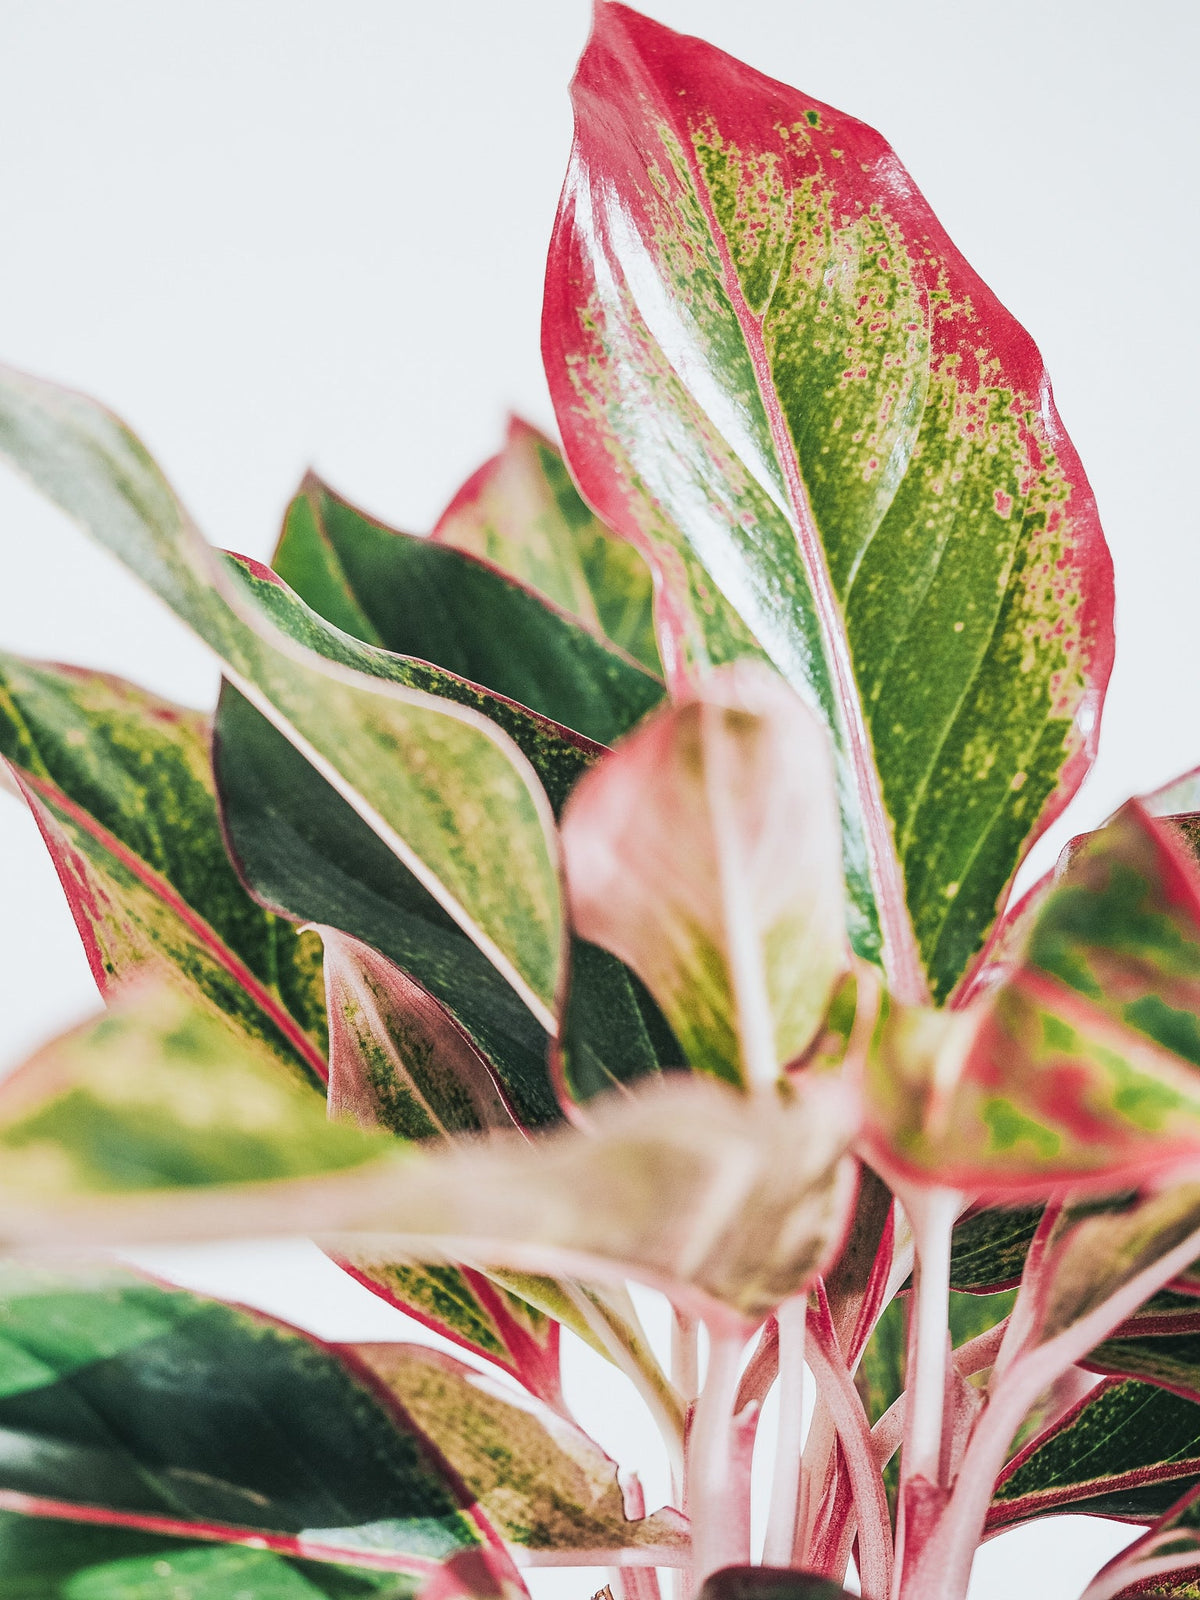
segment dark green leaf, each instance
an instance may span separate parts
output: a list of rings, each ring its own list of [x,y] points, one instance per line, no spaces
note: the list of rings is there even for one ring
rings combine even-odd
[[[951,1287],[956,1290],[987,1294],[1016,1284],[1020,1279],[1029,1245],[1040,1223],[1043,1209],[1041,1204],[1009,1207],[984,1207],[972,1212],[957,1223],[954,1230],[951,1263]]]
[[[853,1600],[849,1593],[831,1579],[793,1569],[750,1566],[723,1569],[711,1575],[701,1587],[699,1600]]]
[[[397,532],[365,516],[310,475],[289,508],[283,534],[272,561],[273,568],[315,611],[357,637],[401,655],[432,663],[604,744],[611,744],[663,698],[662,682],[574,620],[492,566],[447,545]]]

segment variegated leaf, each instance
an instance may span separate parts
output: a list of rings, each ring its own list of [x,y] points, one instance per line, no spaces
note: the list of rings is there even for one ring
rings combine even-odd
[[[600,516],[644,551],[655,573],[660,651],[675,687],[734,657],[765,656],[822,712],[838,752],[852,937],[859,953],[883,959],[895,994],[909,1003],[951,992],[982,945],[1021,853],[1075,790],[1089,763],[1112,654],[1112,572],[1085,476],[1057,418],[1038,351],[959,255],[890,148],[874,131],[704,45],[612,3],[602,5],[575,80],[576,138],[549,260],[542,348],[571,471]]]
[[[1107,826],[1079,843],[1066,867],[1030,914],[1023,944],[1002,984],[960,1013],[936,1013],[885,1002],[868,1077],[874,1144],[882,1159],[915,1175],[960,1188],[1044,1192],[1046,1185],[1087,1179],[1111,1189],[1200,1157],[1200,878],[1170,829],[1130,801]]]
[[[671,1509],[636,1519],[629,1517],[615,1464],[579,1427],[539,1403],[440,1353],[408,1344],[354,1345],[354,1357],[374,1373],[438,1448],[507,1541],[528,1551],[577,1552],[580,1566],[620,1559],[620,1552],[635,1550],[665,1566],[684,1564],[688,1551],[687,1520]]]
[[[745,663],[714,676],[696,697],[654,716],[583,780],[565,812],[562,838],[573,924],[585,937],[612,950],[641,976],[669,1019],[693,1067],[734,1084],[768,1084],[811,1043],[848,964],[833,773],[825,731],[796,695],[767,670]]]
[[[637,551],[607,530],[578,494],[560,452],[546,437],[521,419],[512,417],[503,449],[468,480],[443,514],[432,535],[434,541],[485,559],[538,591],[587,626],[601,632],[657,675],[661,672],[653,625],[653,591],[650,571]]]
[[[637,663],[492,565],[440,543],[397,532],[365,516],[310,474],[290,506],[271,566],[314,610],[355,637],[448,670],[603,744],[611,743],[661,700],[664,685]]]
[[[320,940],[257,906],[237,881],[223,846],[210,769],[210,720],[112,676],[0,657],[0,755],[7,759],[47,842],[101,993],[140,973],[160,975],[230,1019],[248,1044],[312,1082],[326,1078]]]
[[[437,1260],[619,1286],[631,1278],[667,1292],[679,1304],[709,1318],[753,1325],[819,1275],[842,1241],[857,1179],[848,1151],[856,1114],[842,1085],[815,1078],[750,1098],[694,1077],[652,1084],[598,1105],[586,1132],[562,1128],[529,1141],[517,1135],[469,1148],[423,1148],[319,1180],[172,1192],[170,1181],[128,1183],[123,1191],[54,1203],[53,1186],[42,1182],[55,1142],[25,1188],[10,1170],[0,1172],[0,1242],[31,1244],[66,1238],[78,1245],[308,1233],[351,1262],[356,1248],[415,1262]]]
[[[1200,1483],[1177,1501],[1140,1537],[1110,1561],[1087,1588],[1080,1600],[1195,1600],[1200,1584]]]

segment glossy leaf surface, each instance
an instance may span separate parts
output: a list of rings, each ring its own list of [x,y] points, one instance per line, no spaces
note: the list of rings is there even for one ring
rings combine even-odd
[[[765,655],[823,714],[839,752],[852,936],[860,954],[884,953],[895,990],[907,1001],[950,992],[979,947],[1022,850],[1074,790],[1086,769],[1111,658],[1111,571],[1086,479],[1057,419],[1038,351],[954,249],[888,145],[867,127],[619,4],[603,5],[575,79],[576,139],[549,261],[542,347],[571,470],[602,517],[645,552],[656,573],[660,649],[675,686],[732,657]]]
[[[1109,1189],[1198,1156],[1200,1143],[1200,879],[1170,832],[1132,801],[1106,827],[1080,843],[1066,868],[1031,914],[1024,947],[1000,988],[956,1015],[886,1006],[869,1075],[869,1094],[883,1158],[956,1187],[1019,1190],[1079,1179],[1104,1179]]]
[[[355,1354],[401,1401],[406,1411],[432,1439],[507,1541],[532,1550],[614,1552],[629,1548],[658,1549],[665,1563],[678,1561],[688,1542],[685,1519],[669,1510],[632,1522],[627,1516],[615,1464],[582,1430],[542,1405],[440,1353],[405,1344],[355,1345]]]
[[[988,1520],[988,1528],[999,1528],[1048,1514],[1082,1513],[1148,1522],[1170,1507],[1200,1476],[1200,1406],[1146,1382],[1112,1380],[1094,1390],[1047,1434],[1033,1441],[1009,1463],[999,1481]]]
[[[0,1085],[0,1202],[17,1207],[55,1206],[102,1196],[117,1196],[304,1177],[351,1170],[372,1163],[391,1149],[386,1137],[327,1119],[322,1095],[283,1076],[221,1020],[167,988],[139,989],[117,999],[102,1016],[50,1042]]]
[[[433,663],[604,744],[610,744],[663,698],[662,682],[571,618],[490,564],[441,543],[397,532],[365,516],[310,475],[290,506],[272,567],[316,612],[355,636],[399,654]]]
[[[267,1550],[182,1539],[133,1529],[0,1512],[0,1600],[250,1600],[413,1600],[420,1586],[420,1576],[374,1571],[288,1557]]]
[[[514,416],[503,449],[467,481],[441,517],[432,535],[434,541],[486,560],[536,590],[591,629],[599,630],[657,676],[661,671],[654,630],[652,578],[639,552],[607,530],[578,494],[558,449],[539,431]]]
[[[559,1113],[548,1065],[549,1037],[504,978],[406,866],[401,863],[305,757],[241,696],[226,684],[217,714],[214,761],[229,846],[243,879],[264,905],[299,920],[343,929],[384,954],[446,1008],[496,1074],[509,1104],[523,1124],[534,1127],[556,1119]],[[682,1055],[649,997],[610,954],[575,942],[560,1043],[570,1085],[580,1098],[680,1063]]]
[[[554,843],[543,791],[501,726],[506,719],[537,750],[545,724],[508,703],[495,723],[481,709],[489,697],[476,687],[353,640],[310,611],[264,568],[221,560],[207,545],[138,439],[110,413],[86,398],[7,369],[0,373],[0,453],[124,562],[216,652],[239,685],[288,737],[318,758],[327,777],[506,976],[546,1027],[552,1026],[562,940]]]
[[[8,1496],[27,1496],[47,1514],[89,1508],[151,1531],[242,1539],[278,1551],[424,1574],[455,1554],[491,1544],[490,1560],[506,1565],[494,1536],[448,1468],[398,1403],[341,1353],[262,1317],[142,1281],[115,1270],[71,1278],[7,1266],[0,1280],[3,1337],[0,1341],[0,1484]]]
[[[769,672],[744,663],[712,677],[698,697],[658,713],[582,781],[564,816],[562,838],[573,924],[584,936],[612,950],[638,973],[662,1007],[694,1068],[734,1084],[768,1084],[811,1043],[848,964],[833,773],[825,731],[796,695]]]
[[[309,1082],[325,1080],[325,1028],[319,940],[256,906],[236,879],[222,841],[211,776],[209,720],[113,676],[28,662],[6,654],[0,657],[0,755],[9,760],[51,853],[101,993],[138,974],[156,973],[231,1020],[247,1044]]]

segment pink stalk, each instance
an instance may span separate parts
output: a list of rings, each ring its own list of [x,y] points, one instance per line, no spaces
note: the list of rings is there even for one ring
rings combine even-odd
[[[792,1565],[810,1568],[816,1540],[820,1531],[826,1492],[831,1481],[837,1441],[837,1432],[831,1412],[819,1387],[802,1464],[801,1513],[798,1523]]]
[[[874,1461],[867,1418],[853,1380],[820,1319],[814,1320],[808,1347],[808,1360],[837,1429],[852,1492],[859,1531],[859,1564],[863,1600],[888,1600],[891,1587],[893,1553],[889,1511],[882,1477]]]
[[[912,1397],[907,1413],[901,1489],[902,1503],[906,1484],[917,1478],[936,1485],[940,1480],[941,1443],[949,1346],[948,1317],[952,1228],[962,1204],[962,1196],[955,1191],[940,1188],[904,1194],[902,1198],[914,1232],[917,1261],[916,1304],[913,1345],[907,1388]]]
[[[610,1585],[615,1582],[623,1600],[662,1600],[657,1571],[653,1568],[637,1568],[623,1566],[610,1573]],[[620,1474],[620,1482],[623,1494],[625,1515],[632,1521],[642,1520],[646,1513],[644,1490],[637,1473]]]
[[[779,1364],[779,1416],[770,1505],[762,1560],[766,1566],[785,1567],[791,1564],[801,1502],[801,1465],[804,1429],[804,1367],[807,1300],[806,1295],[798,1295],[781,1305],[777,1313]]]
[[[1059,1377],[1113,1332],[1133,1311],[1200,1255],[1199,1229],[1172,1250],[1124,1284],[1117,1292],[1046,1343],[1014,1346],[1010,1341],[1015,1326],[1031,1339],[1037,1332],[1025,1319],[1011,1321],[993,1376],[989,1395],[966,1450],[950,1499],[922,1548],[911,1552],[912,1562],[906,1561],[902,1596],[907,1600],[960,1600],[967,1590],[973,1557],[983,1529],[995,1482],[1004,1464],[1009,1445],[1033,1404]]]
[[[694,1412],[687,1445],[688,1511],[692,1526],[693,1575],[697,1589],[711,1573],[725,1567],[750,1563],[749,1474],[735,1439],[734,1414],[744,1336],[738,1328],[710,1326],[707,1370]]]

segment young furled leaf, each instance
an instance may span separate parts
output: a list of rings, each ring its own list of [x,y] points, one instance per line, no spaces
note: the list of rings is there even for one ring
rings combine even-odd
[[[501,725],[506,721],[527,735],[527,747],[539,747],[543,721],[504,701],[495,722],[478,708],[489,700],[486,692],[433,668],[419,668],[331,628],[257,564],[223,560],[207,545],[138,439],[111,414],[87,398],[5,368],[0,373],[0,453],[124,562],[216,652],[239,687],[282,732],[321,765],[322,772],[501,971],[546,1028],[552,1029],[563,939],[553,830],[544,791]]]
[[[139,974],[155,973],[228,1018],[248,1045],[307,1081],[321,1083],[327,1075],[319,940],[255,905],[236,879],[223,846],[212,783],[209,720],[115,677],[2,656],[0,660],[0,747],[49,848],[101,993]]]
[[[1169,831],[1132,801],[1102,830],[1085,838],[1030,916],[1023,946],[1001,985],[961,1012],[942,1014],[885,1003],[868,1074],[873,1146],[882,1160],[917,1177],[964,1189],[1044,1193],[1047,1185],[1087,1179],[1111,1189],[1200,1157],[1200,880]]]
[[[662,1008],[694,1068],[736,1085],[768,1085],[810,1044],[848,967],[835,793],[827,736],[802,701],[771,672],[745,662],[712,677],[695,697],[653,717],[582,781],[564,815],[562,836],[572,920],[583,936],[610,949],[638,973]]]
[[[272,559],[273,569],[317,612],[355,636],[396,653],[430,662],[506,697],[600,743],[611,743],[663,699],[663,684],[629,658],[493,566],[434,541],[400,533],[363,515],[310,474],[289,507],[281,540]]]
[[[522,1592],[510,1559],[486,1517],[420,1427],[351,1352],[326,1345],[265,1317],[110,1269],[64,1275],[7,1265],[0,1274],[0,1480],[6,1509],[200,1539],[427,1578],[460,1552],[477,1552],[491,1571],[491,1589]]]
[[[602,633],[656,675],[662,674],[654,633],[652,576],[639,552],[607,530],[578,494],[560,452],[546,437],[521,419],[512,417],[502,452],[485,463],[461,488],[433,530],[432,541],[477,556],[510,573],[589,627]]]
[[[576,138],[548,263],[543,334],[547,373],[570,468],[599,515],[643,550],[655,573],[660,650],[675,688],[733,657],[764,656],[821,711],[838,753],[852,937],[859,954],[883,957],[894,992],[909,1004],[951,992],[985,939],[1008,881],[1029,842],[1063,806],[1087,771],[1112,655],[1112,571],[1085,476],[1056,415],[1038,351],[958,254],[888,145],[862,124],[615,3],[601,5],[573,86]]]

